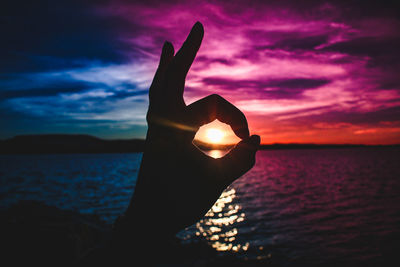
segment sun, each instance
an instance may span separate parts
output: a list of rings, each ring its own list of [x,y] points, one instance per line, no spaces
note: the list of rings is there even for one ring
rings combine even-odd
[[[206,136],[209,141],[209,142],[214,143],[218,143],[223,139],[224,135],[223,131],[219,130],[220,129],[210,128],[212,129],[208,129],[206,133]]]
[[[195,135],[194,140],[195,142],[198,141],[201,143],[205,143],[219,145],[233,145],[239,142],[241,139],[235,135],[230,125],[223,123],[216,119],[212,122],[201,126]]]

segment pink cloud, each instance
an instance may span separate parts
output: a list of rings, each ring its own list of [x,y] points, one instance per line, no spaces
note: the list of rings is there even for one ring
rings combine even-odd
[[[201,3],[195,0],[183,2],[159,2],[156,9],[152,3],[123,3],[115,2],[98,9],[99,14],[124,18],[136,30],[121,37],[135,49],[140,57],[132,58],[132,61],[140,61],[147,65],[156,65],[162,44],[166,39],[172,42],[177,50],[181,44],[193,23],[198,20],[204,24],[205,30],[204,41],[187,79],[185,97],[186,102],[190,103],[208,94],[218,93],[234,103],[249,116],[250,125],[256,125],[256,130],[278,140],[307,140],[294,138],[289,131],[272,133],[265,129],[270,124],[286,123],[293,126],[294,130],[299,132],[300,126],[295,122],[301,118],[305,120],[310,117],[309,123],[300,128],[308,135],[315,138],[321,130],[332,131],[330,142],[357,142],[354,136],[369,133],[382,133],[382,138],[390,130],[376,130],[376,128],[346,130],[347,137],[335,138],[340,130],[357,127],[347,122],[324,124],[324,117],[333,114],[366,114],[400,107],[400,83],[393,70],[388,70],[377,63],[387,59],[378,56],[372,45],[368,46],[363,42],[364,38],[372,42],[382,40],[390,43],[392,39],[399,36],[399,21],[392,18],[371,18],[349,19],[341,14],[341,10],[332,5],[323,4],[312,7],[315,13],[307,12],[287,6],[261,3],[250,5],[239,2],[206,1]],[[316,87],[295,88],[284,83],[273,85],[272,81],[296,79],[325,80],[329,82]],[[390,79],[395,81],[390,91],[385,88],[385,82]],[[227,85],[215,83],[217,78],[227,81]],[[381,119],[373,123],[378,124]]]

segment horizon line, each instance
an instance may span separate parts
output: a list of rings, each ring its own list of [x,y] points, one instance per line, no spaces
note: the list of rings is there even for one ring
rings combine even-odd
[[[366,143],[312,143],[290,142],[286,143],[278,142],[273,142],[269,143],[261,143],[260,146],[293,145],[300,145],[323,146],[400,146],[400,143],[387,144],[379,143],[370,144]],[[14,135],[13,137],[2,139],[0,141],[5,141],[13,139],[18,137],[41,136],[86,136],[106,141],[128,141],[133,140],[144,141],[147,139],[143,138],[104,138],[89,134],[77,133],[46,133],[42,134],[28,134]],[[204,142],[194,139],[194,141],[201,143],[205,145],[218,146],[235,146],[237,143],[226,143],[216,144]]]

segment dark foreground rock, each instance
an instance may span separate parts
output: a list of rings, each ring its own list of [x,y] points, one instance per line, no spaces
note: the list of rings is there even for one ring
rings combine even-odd
[[[43,265],[64,266],[70,266],[78,259],[89,249],[105,239],[110,233],[110,227],[94,216],[86,216],[70,211],[66,211],[37,202],[27,201],[23,201],[2,212],[0,216],[0,229],[1,237],[3,260],[11,265],[18,266],[22,266],[27,263]]]
[[[22,201],[0,213],[0,217],[1,255],[2,266],[74,266],[80,258],[110,237],[111,231],[111,226],[106,224],[94,215],[90,216],[49,206],[39,202],[29,201]],[[258,266],[266,264],[259,261],[242,260],[232,256],[222,256],[204,242],[195,242],[183,245],[176,239],[168,248],[155,248],[154,257],[161,266]],[[139,263],[132,262],[132,266],[144,266]],[[148,263],[152,263],[151,258]]]

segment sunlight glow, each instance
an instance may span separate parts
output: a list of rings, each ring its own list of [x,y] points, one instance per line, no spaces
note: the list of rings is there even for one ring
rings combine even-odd
[[[225,135],[223,131],[219,130],[220,129],[210,128],[212,129],[208,129],[206,134],[208,141],[210,141],[212,143],[220,143],[222,139],[223,139]]]
[[[231,127],[227,123],[223,123],[216,119],[212,122],[204,125],[200,127],[194,138],[196,140],[201,142],[206,143],[217,145],[225,145],[229,144],[229,145],[238,143],[241,139],[235,135]]]

